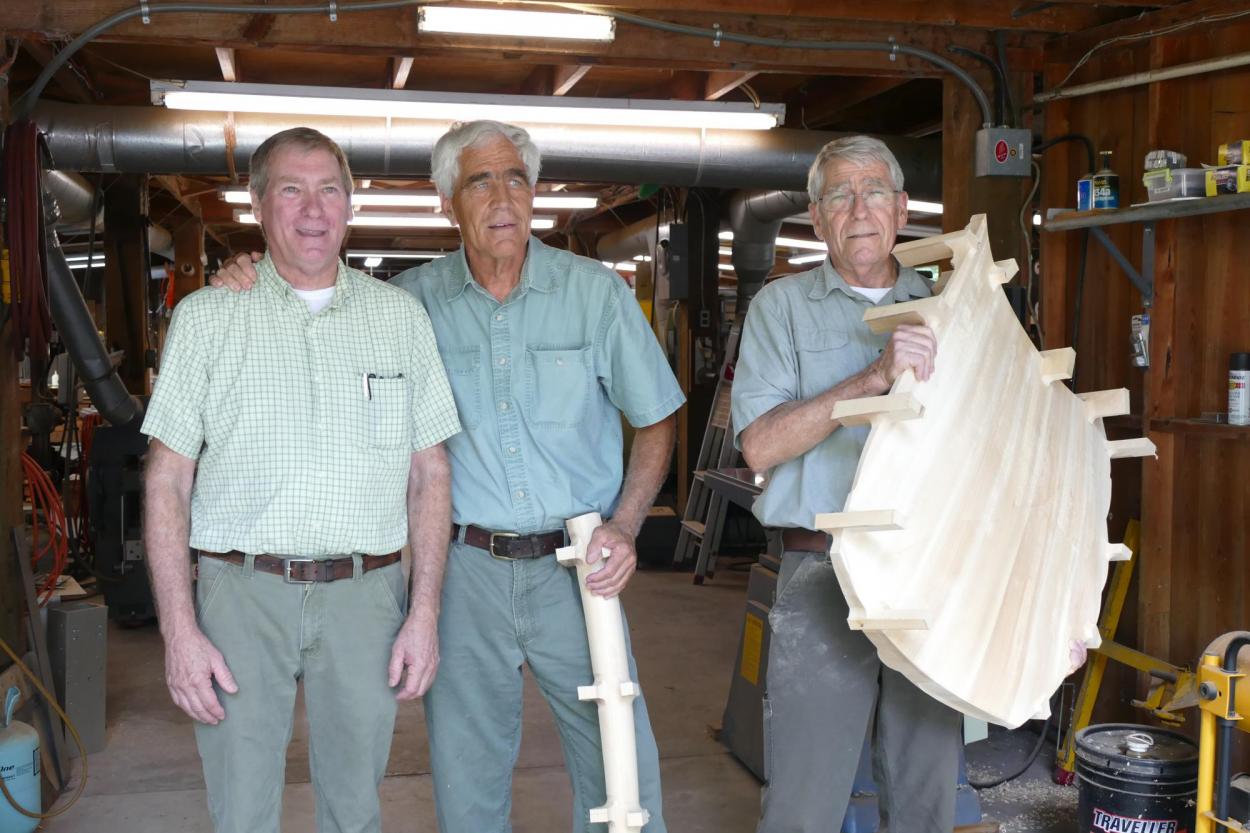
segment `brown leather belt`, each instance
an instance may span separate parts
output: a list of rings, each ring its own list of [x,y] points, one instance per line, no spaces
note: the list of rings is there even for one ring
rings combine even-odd
[[[567,536],[564,530],[525,535],[509,532],[493,532],[473,525],[461,526],[453,524],[451,532],[452,541],[460,540],[460,531],[464,531],[463,540],[466,544],[486,551],[493,557],[504,560],[515,560],[534,559],[555,553],[556,549],[568,545]]]
[[[799,528],[788,528],[783,530],[782,535],[783,546],[786,551],[793,551],[827,553],[829,549],[829,539],[827,533]]]
[[[319,559],[258,554],[254,559],[254,570],[281,576],[289,583],[314,583],[331,582],[352,577],[354,573],[353,560],[351,556],[335,557]],[[366,572],[396,563],[402,558],[399,550],[385,555],[362,555],[361,572]],[[246,555],[239,551],[220,553],[199,551],[200,556],[212,558],[241,566],[245,563]]]

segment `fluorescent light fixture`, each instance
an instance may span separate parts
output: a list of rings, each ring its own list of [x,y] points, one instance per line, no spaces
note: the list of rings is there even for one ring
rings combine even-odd
[[[1042,218],[1040,213],[1034,212],[1032,220],[1032,224],[1035,226],[1040,226],[1042,222]]]
[[[789,258],[788,261],[791,265],[799,265],[818,262],[822,261],[826,258],[826,254],[808,254]]]
[[[648,255],[635,255],[633,258],[634,261],[639,262],[652,262],[652,256]]]
[[[419,9],[418,28],[420,32],[497,36],[520,38],[554,38],[579,40],[610,41],[614,39],[615,21],[611,16],[574,13],[542,12],[441,6],[424,6]]]
[[[365,268],[372,269],[380,266],[383,261],[383,258],[379,256],[372,256],[364,259],[363,264]]]
[[[89,265],[93,267],[100,267],[104,266],[106,262],[104,258],[99,256],[93,258],[90,264],[88,264],[85,256],[77,260],[67,258],[69,269],[74,271],[87,269]]]
[[[826,252],[827,248],[823,242],[818,240],[807,240],[803,239],[779,236],[775,241],[775,245],[787,248],[819,251]],[[719,232],[718,238],[723,241],[732,241],[734,236],[732,231],[727,230]],[[724,254],[723,249],[720,253]]]
[[[261,113],[275,115],[311,115],[413,119],[446,123],[468,119],[493,119],[513,123],[674,128],[772,129],[784,121],[785,105],[769,103],[757,107],[749,102],[648,100],[478,94],[194,81],[151,81],[152,103],[173,109]]]
[[[348,259],[362,259],[379,258],[409,260],[430,260],[442,257],[449,253],[441,251],[350,251],[346,254]]]
[[[89,255],[83,254],[81,255],[66,255],[65,259],[69,264],[80,263],[85,263],[90,257],[95,265],[101,265],[104,261],[104,254]]]
[[[726,272],[735,270],[731,264],[718,263],[718,270]]]
[[[732,256],[732,248],[719,248],[717,253],[721,256],[725,256],[727,257]]]
[[[618,262],[614,263],[610,261],[600,261],[606,267],[617,271],[632,272],[637,272],[637,264],[632,262]]]
[[[943,212],[943,203],[915,200],[909,198],[907,206],[909,212],[914,212],[941,215]]]
[[[356,213],[349,223],[349,226],[389,228],[451,228],[452,224],[446,217],[427,214],[409,214],[405,215],[364,213]],[[532,230],[545,230],[554,228],[556,219],[549,217],[532,217],[530,226]],[[253,212],[236,212],[237,221],[244,224],[258,224]]]
[[[363,190],[355,191],[352,196],[352,205],[358,207],[411,207],[438,208],[441,204],[436,192],[408,191],[396,190]],[[559,195],[537,194],[533,203],[536,208],[552,210],[573,210],[593,208],[598,205],[598,197],[591,195]],[[250,204],[250,196],[247,189],[229,189],[222,192],[222,197],[228,204]]]

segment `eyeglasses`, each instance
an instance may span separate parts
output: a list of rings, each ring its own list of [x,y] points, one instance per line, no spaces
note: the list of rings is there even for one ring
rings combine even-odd
[[[896,194],[901,193],[897,190],[879,189],[873,189],[862,192],[855,192],[843,189],[826,192],[820,199],[819,203],[824,210],[830,213],[841,213],[847,211],[852,207],[853,201],[857,196],[871,209],[879,209],[891,206]]]

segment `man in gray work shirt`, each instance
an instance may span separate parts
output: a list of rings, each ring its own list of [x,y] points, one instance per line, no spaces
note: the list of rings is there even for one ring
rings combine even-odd
[[[883,824],[900,833],[951,833],[962,726],[959,714],[923,693],[902,675],[882,665],[868,638],[847,628],[848,609],[828,556],[828,536],[811,530],[816,512],[840,511],[850,490],[868,427],[843,427],[829,417],[836,401],[885,394],[899,375],[911,369],[922,382],[932,373],[937,341],[926,326],[901,325],[889,337],[874,335],[861,320],[867,308],[931,295],[928,283],[916,270],[901,267],[891,254],[897,230],[907,221],[907,202],[901,168],[890,150],[878,140],[863,136],[839,139],[824,146],[809,171],[810,213],[817,236],[827,244],[830,257],[814,270],[776,280],[758,293],[747,314],[732,394],[734,437],[751,469],[770,472],[768,484],[753,508],[764,525],[783,528],[785,551],[772,612],[765,723],[768,769],[759,833],[831,833],[841,827],[865,736],[875,714],[874,750]]]

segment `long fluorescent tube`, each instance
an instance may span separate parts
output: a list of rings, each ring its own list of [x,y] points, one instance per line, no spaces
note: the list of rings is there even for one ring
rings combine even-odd
[[[788,262],[793,265],[798,265],[823,261],[828,254],[811,254],[796,256],[789,258]]]
[[[574,13],[540,12],[439,6],[424,6],[419,10],[418,30],[422,32],[499,36],[522,38],[550,38],[603,41],[614,40],[615,20],[609,16]]]
[[[383,258],[378,256],[364,258],[363,264],[365,268],[371,269],[380,266],[383,261]]]
[[[357,213],[348,224],[352,226],[390,228],[450,228],[452,224],[446,217],[434,215],[396,215]],[[534,230],[554,229],[556,219],[548,217],[532,217],[530,227]],[[257,224],[255,216],[252,212],[238,212],[236,218],[238,222],[245,224]]]
[[[637,272],[637,264],[632,262],[620,262],[614,263],[610,261],[601,261],[602,264],[608,268],[618,271],[631,272]]]
[[[355,207],[440,207],[438,193],[396,190],[362,190],[353,192],[351,201]],[[598,205],[598,197],[591,195],[577,195],[571,194],[549,195],[544,193],[535,195],[533,205],[538,209],[570,210],[594,208]],[[229,189],[222,192],[222,197],[227,203],[238,204],[250,204],[250,195],[247,189]]]
[[[940,215],[943,214],[944,207],[942,203],[911,199],[909,197],[907,206],[909,213],[914,212]]]
[[[375,258],[410,260],[430,260],[440,258],[448,254],[448,252],[440,251],[400,251],[350,251],[346,254],[348,259],[364,259]]]
[[[448,123],[468,119],[489,119],[526,124],[545,124],[679,128],[772,129],[784,121],[785,105],[769,103],[757,107],[749,102],[649,100],[500,95],[194,81],[151,81],[152,103],[174,109],[295,115],[345,116],[413,119]]]

